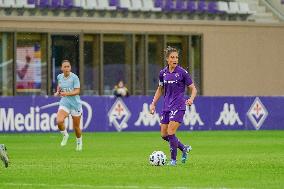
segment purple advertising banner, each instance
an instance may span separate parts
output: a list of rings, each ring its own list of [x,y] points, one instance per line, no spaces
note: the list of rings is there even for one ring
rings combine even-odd
[[[180,130],[271,130],[284,129],[284,97],[197,97],[194,103],[191,107],[187,107]],[[159,114],[162,108],[162,98],[157,105],[157,112],[153,115],[149,114],[149,106],[153,97],[143,96],[134,96],[126,98],[105,97],[97,96],[82,96],[83,112],[81,127],[84,131],[93,132],[102,131],[106,132],[111,131],[117,132],[132,131],[159,131]],[[58,131],[56,123],[56,115],[60,98],[53,97],[33,96],[17,96],[15,97],[0,97],[0,133],[25,132],[49,132]],[[69,130],[73,130],[72,122],[72,118],[68,117],[64,122]]]

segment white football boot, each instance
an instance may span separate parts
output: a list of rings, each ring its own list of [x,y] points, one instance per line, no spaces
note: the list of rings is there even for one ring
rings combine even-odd
[[[83,146],[82,142],[78,143],[77,143],[76,147],[76,151],[82,151],[82,146]]]
[[[63,138],[61,142],[61,146],[65,146],[67,143],[69,136],[69,134],[65,134],[64,136],[63,134]]]

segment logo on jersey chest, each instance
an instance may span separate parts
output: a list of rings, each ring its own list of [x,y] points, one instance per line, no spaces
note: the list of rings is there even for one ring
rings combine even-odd
[[[164,77],[164,83],[167,84],[174,84],[178,83],[179,75],[177,72],[176,74],[172,75],[168,75]]]

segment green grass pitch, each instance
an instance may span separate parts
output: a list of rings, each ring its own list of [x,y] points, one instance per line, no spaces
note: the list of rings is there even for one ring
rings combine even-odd
[[[67,146],[60,147],[61,133],[43,134],[0,134],[0,143],[6,144],[10,158],[11,163],[7,170],[1,163],[0,168],[0,188],[6,189],[55,188],[63,189],[120,188],[132,189],[143,188],[155,189],[159,188],[202,189],[225,189],[229,188],[256,189],[284,189],[284,131],[222,131],[182,132],[178,131],[177,136],[185,143],[190,143],[193,148],[189,161],[185,164],[179,164],[175,167],[164,166],[160,167],[151,166],[148,161],[149,155],[155,150],[161,150],[165,152],[168,158],[170,157],[168,144],[160,138],[159,132],[134,132],[112,133],[84,133],[83,137],[84,147],[82,152],[75,152],[75,136],[71,133]],[[181,154],[179,150],[178,155],[179,161]]]

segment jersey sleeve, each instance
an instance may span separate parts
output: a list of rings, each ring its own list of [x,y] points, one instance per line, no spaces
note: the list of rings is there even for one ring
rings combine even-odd
[[[78,76],[75,76],[74,79],[74,88],[80,88],[80,82]]]
[[[188,86],[192,84],[193,83],[191,78],[188,72],[186,70],[183,75],[184,75],[184,81],[186,86]]]
[[[163,76],[163,72],[161,71],[160,70],[159,77],[159,86],[164,86]]]

